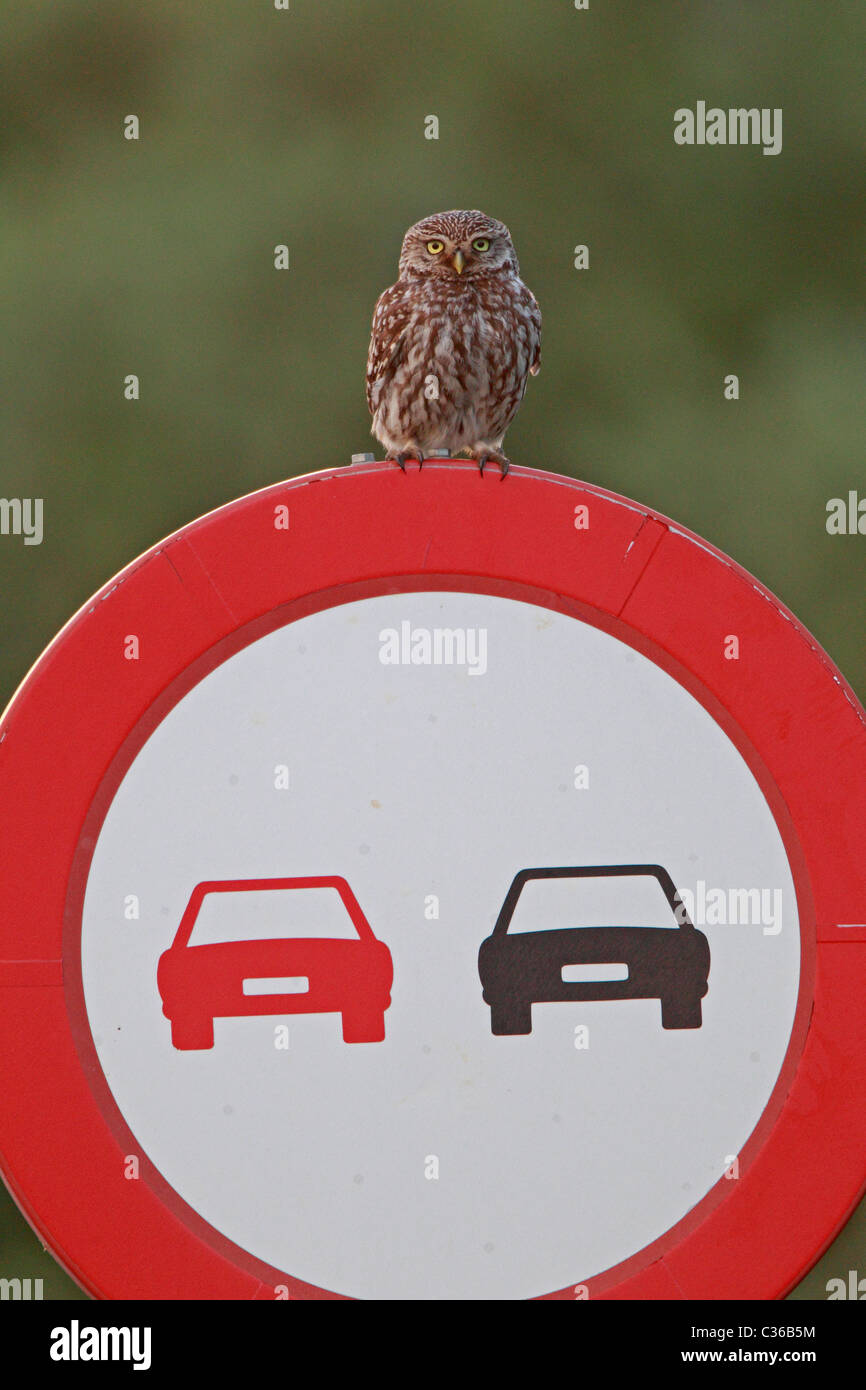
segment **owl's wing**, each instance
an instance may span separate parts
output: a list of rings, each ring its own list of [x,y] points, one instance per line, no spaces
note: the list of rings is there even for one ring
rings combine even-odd
[[[404,342],[410,321],[411,305],[404,286],[398,282],[382,293],[376,305],[373,316],[371,337],[368,355],[366,379],[366,397],[371,414],[375,414],[383,384],[392,376],[404,349]]]
[[[530,335],[529,348],[529,354],[530,360],[529,371],[532,375],[536,375],[540,369],[541,327],[541,312],[535,297],[527,287],[523,286]]]

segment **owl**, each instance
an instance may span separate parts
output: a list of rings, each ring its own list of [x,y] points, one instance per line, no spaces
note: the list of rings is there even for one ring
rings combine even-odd
[[[434,214],[410,227],[403,240],[397,281],[381,295],[374,310],[365,390],[372,418],[372,434],[387,448],[387,457],[405,470],[406,458],[415,457],[421,465],[429,452],[447,450],[450,457],[463,452],[476,460],[482,473],[487,462],[496,461],[504,479],[510,463],[502,451],[503,437],[524,396],[528,375],[539,372],[541,316],[537,301],[520,279],[517,258],[507,226],[479,211],[456,210]]]

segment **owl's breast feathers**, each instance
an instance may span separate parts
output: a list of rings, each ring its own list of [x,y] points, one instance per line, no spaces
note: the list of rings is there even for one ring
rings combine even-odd
[[[470,283],[439,281],[415,277],[402,278],[381,294],[374,311],[366,377],[366,397],[371,414],[375,415],[383,394],[400,375],[404,387],[417,374],[420,381],[444,365],[488,380],[518,374],[523,389],[527,372],[536,375],[540,366],[541,313],[533,294],[515,275]]]
[[[513,271],[461,279],[456,276],[405,274],[380,297],[374,312],[366,378],[366,397],[372,417],[372,431],[395,455],[410,445],[423,451],[446,447],[454,451],[473,448],[480,443],[499,445],[524,396],[528,376],[539,371],[541,315],[533,295]]]

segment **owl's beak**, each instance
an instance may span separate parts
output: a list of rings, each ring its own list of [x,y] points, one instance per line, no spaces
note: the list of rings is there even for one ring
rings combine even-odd
[[[461,250],[457,249],[452,259],[452,263],[458,274],[462,273],[465,263],[465,258]]]

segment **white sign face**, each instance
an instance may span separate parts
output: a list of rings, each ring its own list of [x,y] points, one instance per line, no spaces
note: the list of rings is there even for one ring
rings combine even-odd
[[[776,822],[743,756],[700,704],[664,670],[610,635],[571,617],[506,597],[421,591],[365,599],[310,615],[255,641],[202,679],[171,711],[134,759],[109,809],[93,856],[82,916],[84,998],[97,1053],[115,1101],[137,1142],[174,1190],[213,1227],[260,1260],[325,1289],[365,1299],[527,1298],[594,1276],[657,1240],[712,1189],[754,1129],[772,1093],[790,1039],[798,995],[800,946],[794,883]]]

